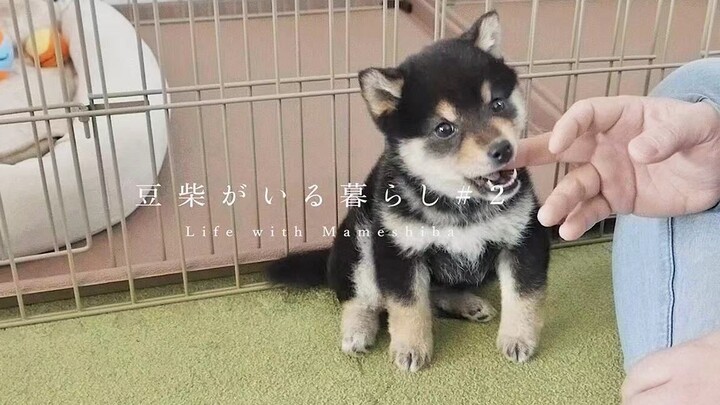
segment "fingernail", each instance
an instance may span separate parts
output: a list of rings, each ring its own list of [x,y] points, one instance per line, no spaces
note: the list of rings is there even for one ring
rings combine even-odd
[[[549,221],[547,210],[544,206],[539,209],[537,216],[538,220],[542,225],[546,226],[550,226]]]
[[[559,229],[558,231],[559,235],[563,240],[567,241],[571,241],[577,239],[577,238],[572,235],[568,229],[567,225],[563,224]]]
[[[558,141],[556,137],[552,136],[549,141],[548,144],[548,149],[551,153],[556,154],[557,154],[559,149],[560,149],[560,145],[558,145]]]

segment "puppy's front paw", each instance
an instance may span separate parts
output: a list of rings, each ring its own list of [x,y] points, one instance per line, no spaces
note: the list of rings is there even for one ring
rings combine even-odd
[[[537,340],[532,338],[519,336],[499,335],[497,341],[498,350],[509,360],[516,363],[523,363],[528,361],[536,351],[537,344]]]
[[[369,349],[373,346],[375,339],[375,333],[356,331],[354,333],[348,334],[343,337],[341,344],[342,351],[347,354],[352,356],[356,356],[367,353]]]
[[[391,342],[391,356],[395,365],[402,371],[417,372],[430,362],[432,355],[431,350],[424,345],[415,346],[415,347],[404,345],[393,345]]]
[[[390,349],[390,354],[393,361],[400,370],[413,372],[417,371],[430,362],[433,348],[432,319],[431,305],[428,299],[418,300],[409,305],[405,302],[396,302],[390,301],[388,307],[388,328],[391,336]]]

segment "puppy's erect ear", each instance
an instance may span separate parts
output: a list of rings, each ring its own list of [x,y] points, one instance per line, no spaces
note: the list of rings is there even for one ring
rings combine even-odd
[[[369,68],[359,72],[358,76],[362,95],[374,119],[396,110],[402,94],[402,88],[404,83],[404,79],[400,71],[395,68]]]
[[[484,14],[471,26],[469,30],[462,34],[460,38],[466,40],[473,42],[479,48],[497,58],[501,58],[501,33],[499,17],[496,11],[491,11]]]

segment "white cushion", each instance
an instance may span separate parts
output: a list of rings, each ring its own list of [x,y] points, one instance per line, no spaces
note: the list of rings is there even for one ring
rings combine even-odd
[[[91,234],[105,229],[106,224],[94,138],[86,139],[83,123],[78,119],[73,119],[78,160],[85,196],[80,195],[69,133],[64,135],[56,144],[54,149],[68,229],[63,228],[62,212],[56,188],[51,153],[42,158],[47,181],[59,246],[65,246],[65,231],[70,242],[85,239],[86,223],[81,201],[83,197],[87,205],[87,222]],[[110,205],[111,223],[116,223],[131,213],[141,199],[137,186],[151,184],[153,179],[145,113],[112,116],[112,126],[120,179],[120,190],[117,190],[110,145],[110,131],[106,117],[97,117],[97,130]],[[52,250],[54,245],[37,158],[31,158],[12,165],[0,164],[0,190],[9,227],[10,243],[15,256],[25,256]],[[99,31],[99,40],[108,93],[142,90],[140,67],[136,44],[136,34],[131,24],[116,10],[103,2],[95,2]],[[69,41],[71,58],[77,71],[77,88],[74,101],[87,105],[89,93],[102,94],[99,59],[97,55],[89,2],[81,1],[82,20],[87,47],[91,92],[87,89],[74,2],[70,2],[59,14],[62,31]],[[167,126],[163,110],[150,113],[152,133],[158,170],[162,164],[167,146]],[[149,47],[143,43],[142,48],[148,89],[159,89],[162,83],[159,66]],[[114,102],[143,101],[142,96],[110,100]],[[162,104],[162,96],[149,96],[151,104]],[[0,246],[0,258],[6,258],[6,246]],[[0,139],[5,128],[0,124]]]

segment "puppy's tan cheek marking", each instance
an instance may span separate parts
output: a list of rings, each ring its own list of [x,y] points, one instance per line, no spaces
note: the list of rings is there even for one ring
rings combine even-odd
[[[455,122],[458,118],[457,111],[454,106],[445,100],[441,100],[436,107],[436,114],[441,117],[447,121],[451,122]]]
[[[487,150],[485,149],[486,143],[481,144],[482,140],[474,136],[467,136],[461,143],[458,154],[458,160],[461,165],[472,166],[479,160],[485,158],[487,154]]]
[[[487,147],[488,143],[483,140],[482,137],[470,136],[463,140],[463,141],[460,145],[460,149],[458,152],[458,162],[460,166],[471,169],[476,167],[480,163],[487,164]]]

